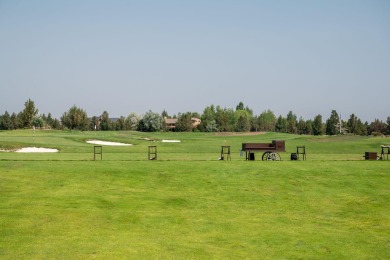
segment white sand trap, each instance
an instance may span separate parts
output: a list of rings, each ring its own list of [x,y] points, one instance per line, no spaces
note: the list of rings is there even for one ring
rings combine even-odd
[[[132,146],[132,144],[121,143],[117,142],[100,141],[98,140],[91,140],[87,141],[87,143],[92,144],[100,145],[113,146]]]
[[[26,147],[15,151],[15,152],[22,153],[51,153],[58,152],[58,149],[46,148],[30,147]]]
[[[162,140],[162,142],[171,143],[179,143],[182,141],[178,140]]]

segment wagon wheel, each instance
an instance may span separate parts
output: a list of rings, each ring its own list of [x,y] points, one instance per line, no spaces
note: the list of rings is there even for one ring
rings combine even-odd
[[[271,159],[270,160],[276,161],[280,161],[281,159],[280,155],[278,153],[274,152],[270,153],[271,157],[270,155]]]
[[[280,161],[281,159],[280,155],[278,153],[274,152],[265,152],[262,157],[262,160],[273,161]]]

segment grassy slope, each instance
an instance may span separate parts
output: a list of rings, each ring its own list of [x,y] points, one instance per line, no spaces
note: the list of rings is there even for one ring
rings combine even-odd
[[[344,140],[339,137],[314,139],[306,137],[270,134],[252,137],[241,136],[225,137],[201,134],[187,134],[97,133],[98,139],[118,141],[131,140],[135,145],[130,153],[132,160],[125,161],[129,148],[105,147],[104,161],[91,162],[91,146],[82,142],[96,133],[37,132],[35,138],[41,138],[42,146],[62,149],[58,155],[24,155],[0,152],[0,258],[124,258],[128,257],[169,258],[337,258],[358,259],[377,258],[388,259],[390,255],[389,244],[390,231],[389,186],[389,161],[338,161],[326,160],[332,152],[332,147],[348,147],[347,153],[337,150],[343,156],[358,155],[360,160],[361,149],[375,149],[384,139],[359,138],[355,140]],[[265,141],[276,139],[288,139],[289,150],[302,143],[310,147],[309,158],[317,155],[317,160],[292,162],[287,160],[280,162],[246,162],[236,154],[231,162],[216,161],[220,145],[226,143],[239,148],[242,140]],[[143,141],[144,137],[160,139],[183,139],[181,144],[167,144],[157,143],[162,157],[166,156],[166,161],[146,161],[145,154],[149,142]],[[0,142],[30,144],[28,131],[0,133]],[[203,161],[189,161],[195,157]],[[171,160],[175,155],[179,160]],[[137,155],[140,161],[134,161]]]

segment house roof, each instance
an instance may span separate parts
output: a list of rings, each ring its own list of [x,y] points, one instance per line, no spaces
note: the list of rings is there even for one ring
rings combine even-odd
[[[177,123],[178,119],[176,118],[164,118],[166,124],[175,125]],[[198,118],[192,117],[191,119],[193,123],[193,127],[194,125],[195,127],[200,124],[201,120]]]
[[[173,118],[165,118],[165,123],[170,124],[176,124],[177,123],[177,119]]]

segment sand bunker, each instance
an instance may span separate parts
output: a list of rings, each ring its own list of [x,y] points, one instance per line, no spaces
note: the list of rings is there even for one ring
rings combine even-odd
[[[117,142],[112,142],[96,140],[90,140],[85,142],[88,142],[86,143],[99,145],[114,146],[132,146],[132,144],[121,143]]]
[[[178,140],[162,140],[162,142],[173,143],[178,143],[182,141]]]
[[[53,153],[58,152],[58,149],[46,148],[30,147],[27,147],[16,150],[15,152],[22,153]]]

